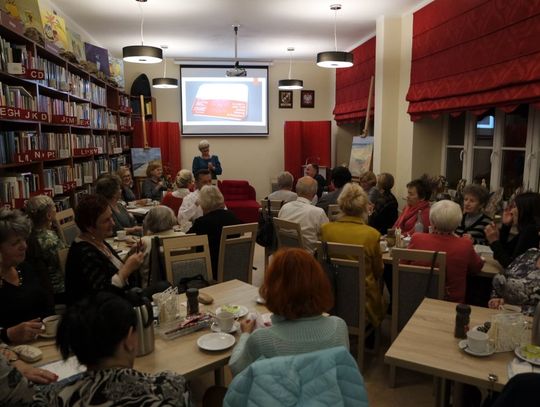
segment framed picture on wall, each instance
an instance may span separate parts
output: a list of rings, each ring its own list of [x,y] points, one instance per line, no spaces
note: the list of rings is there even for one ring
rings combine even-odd
[[[279,108],[292,108],[293,106],[293,93],[292,91],[284,90],[280,90],[279,93]]]
[[[301,107],[304,108],[314,108],[315,98],[315,91],[313,90],[302,90],[301,93]]]

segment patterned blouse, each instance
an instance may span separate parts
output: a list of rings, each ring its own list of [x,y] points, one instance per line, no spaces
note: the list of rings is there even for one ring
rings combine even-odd
[[[2,355],[0,355],[0,405],[5,407],[14,406],[20,407],[29,405],[32,400],[34,389],[31,383],[28,382],[16,368],[12,367]]]
[[[88,371],[79,376],[75,376],[73,380],[67,380],[45,387],[34,396],[33,406],[39,407],[44,406],[61,406],[65,407],[94,406],[105,407],[128,406],[139,407],[176,406],[182,407],[190,405],[186,382],[182,376],[169,372],[164,372],[153,375],[145,374],[129,368],[111,368],[94,371]]]
[[[47,270],[46,272],[50,279],[54,294],[62,293],[65,291],[64,278],[60,268],[58,253],[59,250],[67,248],[67,246],[63,240],[59,237],[57,233],[49,229],[35,229],[30,238],[34,244],[30,243],[36,250],[32,250],[32,253],[28,253],[29,260],[33,265],[38,264]]]

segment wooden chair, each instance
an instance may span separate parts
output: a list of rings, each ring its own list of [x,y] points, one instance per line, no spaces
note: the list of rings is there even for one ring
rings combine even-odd
[[[446,253],[440,251],[436,256],[433,274],[430,281],[430,268],[435,252],[431,251],[393,248],[392,253],[392,262],[393,272],[391,337],[391,342],[393,342],[426,296],[438,299],[444,299],[445,293],[446,265]],[[394,388],[396,377],[396,366],[390,366],[390,386]]]
[[[333,281],[334,291],[334,307],[330,313],[343,319],[347,324],[350,334],[357,336],[358,340],[357,355],[357,362],[360,370],[363,370],[365,333],[366,329],[366,313],[365,258],[364,247],[360,245],[344,244],[327,242],[325,251],[323,242],[317,242],[317,257],[322,266],[330,273],[330,277]]]
[[[255,241],[258,223],[250,223],[241,225],[223,226],[222,230],[218,263],[218,282],[222,282],[236,279],[252,284],[253,259],[255,246]]]
[[[289,247],[305,248],[301,230],[300,224],[282,219],[274,218],[273,222],[278,243],[278,248]]]
[[[58,225],[58,231],[60,236],[69,247],[71,244],[80,233],[80,231],[74,220],[74,212],[72,208],[68,208],[68,209],[61,211],[56,214],[56,218]]]
[[[270,206],[270,214],[274,220],[278,215],[281,208],[285,202],[285,201],[264,199],[260,201],[261,205],[260,214],[266,219],[268,216],[268,206]],[[268,268],[269,258],[274,251],[271,247],[264,247],[264,260],[265,270]]]
[[[184,235],[186,236],[173,237],[162,239],[166,273],[167,279],[171,285],[176,286],[182,278],[194,277],[200,273],[208,282],[212,277],[209,247],[207,235]],[[199,251],[196,249],[203,249]]]
[[[328,217],[331,222],[336,221],[342,214],[338,204],[330,204],[329,206],[328,204],[328,209],[327,213]]]

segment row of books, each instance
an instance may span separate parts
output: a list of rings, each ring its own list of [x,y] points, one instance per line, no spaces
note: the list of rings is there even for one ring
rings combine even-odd
[[[120,127],[125,128],[131,128],[131,116],[119,116],[119,123]]]
[[[99,86],[98,85],[94,83],[90,83],[90,100],[94,103],[105,106],[107,105],[107,99],[106,88]]]
[[[34,111],[38,111],[37,108],[37,103],[35,98],[28,90],[21,86],[17,86],[9,85],[0,81],[0,106],[16,107],[16,108]]]
[[[28,199],[32,194],[40,189],[39,176],[29,172],[24,173],[4,175],[0,177],[0,200],[5,203],[11,202],[15,199]]]
[[[70,90],[68,76],[68,71],[66,68],[55,63],[39,56],[34,58],[30,57],[29,65],[31,69],[38,69],[44,71],[44,80],[38,80],[38,83],[56,89],[67,92]]]
[[[12,43],[0,36],[0,70],[10,73],[19,73],[16,69],[14,72],[12,64],[17,63],[22,66],[26,66],[28,62],[28,52],[25,45]]]

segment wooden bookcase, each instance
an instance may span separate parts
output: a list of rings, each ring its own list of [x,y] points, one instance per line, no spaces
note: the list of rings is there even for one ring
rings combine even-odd
[[[31,195],[48,194],[56,201],[59,209],[76,206],[81,194],[92,192],[92,186],[99,175],[115,171],[121,165],[128,163],[133,131],[130,95],[88,73],[78,66],[62,58],[49,46],[44,47],[25,37],[5,14],[0,13],[0,201],[3,206],[20,208]]]

